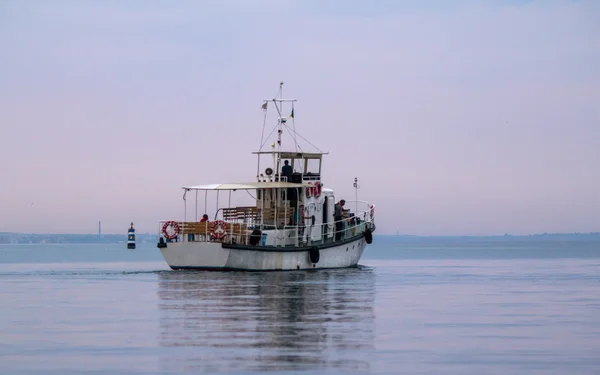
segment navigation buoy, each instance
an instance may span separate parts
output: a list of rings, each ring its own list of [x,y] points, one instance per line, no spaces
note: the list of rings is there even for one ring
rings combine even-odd
[[[135,241],[135,230],[133,226],[133,222],[131,222],[131,225],[128,231],[128,235],[127,248],[130,249],[134,249],[136,248]]]

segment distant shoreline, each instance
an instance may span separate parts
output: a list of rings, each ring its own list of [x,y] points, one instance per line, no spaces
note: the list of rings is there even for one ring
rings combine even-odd
[[[103,243],[124,243],[127,239],[127,234],[104,234],[100,235],[94,234],[49,234],[0,232],[0,244],[56,244],[75,243],[79,244],[92,243],[100,244]],[[421,235],[399,234],[376,234],[377,237],[395,238],[401,240],[434,240],[438,239],[453,240],[498,240],[521,239],[575,239],[600,238],[600,232],[590,232],[586,233],[544,233],[538,234],[516,235],[507,234],[501,235]],[[141,243],[154,242],[158,240],[158,234],[138,233],[136,236],[136,242]]]
[[[99,235],[95,234],[48,234],[24,233],[0,232],[0,244],[56,244],[75,243],[79,244],[92,243],[100,244],[105,243],[123,243],[127,241],[127,234],[103,234]],[[157,241],[157,234],[139,233],[136,236],[136,242],[143,243],[151,241],[153,242]]]
[[[512,234],[508,233],[504,234],[474,235],[461,234],[453,235],[428,235],[408,234],[406,233],[397,235],[392,233],[380,234],[378,235],[387,236],[421,237],[498,237],[511,236],[515,237],[538,236],[557,236],[600,235],[600,231],[598,232],[572,232],[542,233],[520,234]],[[0,232],[0,236],[5,235],[29,235],[52,236],[89,236],[98,237],[98,234],[92,233],[85,233],[81,234],[73,233],[39,233],[31,232],[33,233],[13,232]],[[127,232],[121,233],[111,233],[101,234],[100,237],[111,236],[127,236]],[[153,236],[158,235],[154,233],[136,233],[136,235]]]

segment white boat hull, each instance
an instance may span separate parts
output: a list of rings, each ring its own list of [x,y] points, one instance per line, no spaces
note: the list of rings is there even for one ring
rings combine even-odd
[[[224,245],[220,243],[208,242],[169,242],[167,246],[160,249],[165,260],[172,269],[198,269],[263,271],[278,270],[295,270],[341,268],[353,267],[357,266],[367,244],[364,235],[341,242],[315,246],[318,250],[318,262],[312,263],[309,247],[298,248],[256,247],[239,245]]]

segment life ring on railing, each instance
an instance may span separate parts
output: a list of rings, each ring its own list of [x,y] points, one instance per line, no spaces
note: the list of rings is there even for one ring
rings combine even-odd
[[[210,234],[212,238],[219,239],[223,239],[226,234],[229,228],[228,229],[228,224],[224,221],[220,220],[216,220],[216,221],[211,222],[209,227],[210,229]]]
[[[162,232],[164,236],[167,240],[172,240],[176,238],[181,232],[181,230],[179,224],[175,221],[168,221],[163,224],[162,228]],[[173,228],[173,233],[171,234],[168,233],[166,229],[170,227]]]
[[[320,182],[316,182],[314,186],[314,195],[315,197],[319,197],[321,196],[322,186]]]
[[[374,205],[371,205],[370,208],[370,212],[371,220],[373,220],[374,216]]]
[[[312,196],[314,192],[314,187],[312,186],[312,182],[308,182],[309,185],[311,185],[306,188],[305,196],[308,198]]]

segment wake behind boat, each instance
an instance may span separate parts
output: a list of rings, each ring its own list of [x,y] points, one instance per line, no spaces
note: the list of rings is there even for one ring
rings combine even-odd
[[[277,98],[264,101],[262,108],[265,113],[265,126],[267,117],[268,105],[272,103],[277,113],[277,122],[273,130],[277,130],[277,140],[272,143],[270,150],[263,150],[263,137],[260,149],[252,154],[257,155],[257,173],[255,182],[226,183],[183,187],[185,204],[183,220],[168,220],[159,222],[159,239],[158,246],[165,260],[172,269],[256,270],[282,270],[343,268],[357,266],[367,244],[372,243],[372,234],[375,229],[373,205],[365,201],[336,201],[335,190],[323,187],[322,164],[324,152],[304,152],[296,140],[300,136],[295,130],[294,115],[294,99],[282,99],[282,82]],[[231,207],[231,193],[252,196],[250,203],[244,206]],[[188,192],[195,192],[195,221],[188,221],[187,197]],[[282,137],[284,129],[290,132],[294,150],[282,150]],[[198,192],[204,192],[204,216],[198,222]],[[292,105],[289,117],[282,116],[284,105]],[[211,220],[207,213],[208,207],[216,207]],[[356,178],[353,186],[358,189]],[[293,125],[288,125],[288,117]]]

